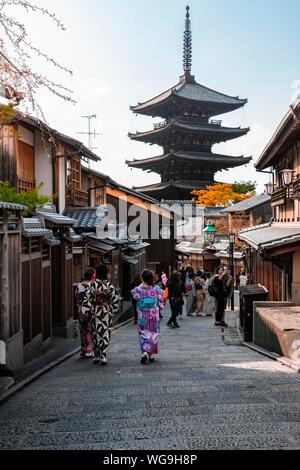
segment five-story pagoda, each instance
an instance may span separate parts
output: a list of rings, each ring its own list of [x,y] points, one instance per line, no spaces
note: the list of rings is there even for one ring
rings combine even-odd
[[[252,157],[237,157],[213,153],[211,148],[214,144],[237,138],[246,134],[250,128],[239,128],[223,127],[220,120],[211,120],[212,117],[229,112],[244,106],[247,100],[222,94],[197,83],[191,74],[192,52],[192,42],[189,9],[187,5],[184,36],[184,50],[183,59],[184,73],[178,84],[154,98],[130,108],[134,113],[155,117],[161,117],[165,121],[154,125],[154,129],[146,132],[129,133],[129,137],[134,140],[152,144],[156,144],[163,147],[163,155],[125,162],[131,167],[155,172],[161,175],[161,183],[135,188],[158,199],[185,200],[192,198],[191,191],[195,189],[202,189],[214,183],[214,175],[218,171],[246,164],[250,161]]]

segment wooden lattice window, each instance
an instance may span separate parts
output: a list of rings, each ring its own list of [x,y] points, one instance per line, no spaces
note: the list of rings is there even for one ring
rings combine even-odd
[[[80,158],[68,158],[67,161],[67,188],[70,190],[80,190],[81,186],[81,167]]]

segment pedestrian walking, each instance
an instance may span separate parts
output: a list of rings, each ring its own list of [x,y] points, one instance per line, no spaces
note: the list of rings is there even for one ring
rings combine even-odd
[[[194,279],[195,292],[194,303],[194,313],[198,316],[202,316],[203,314],[204,303],[205,295],[204,291],[205,281],[204,274],[201,274],[201,272],[197,272],[197,274],[195,278]]]
[[[106,265],[101,264],[97,267],[96,274],[96,280],[92,282],[86,291],[82,306],[83,312],[91,317],[91,324],[93,332],[94,350],[94,357],[93,362],[103,365],[107,365],[107,352],[110,340],[111,332],[112,316],[119,312],[119,302],[120,298],[114,286],[108,279],[108,269]]]
[[[135,277],[133,282],[131,283],[130,287],[130,291],[131,291],[136,287],[140,285],[142,281],[140,273],[138,273]],[[131,294],[131,299],[134,311],[134,324],[137,324],[138,313],[137,310],[137,302]]]
[[[248,281],[248,279],[246,275],[245,276],[245,272],[242,272],[239,278],[239,284],[240,288],[242,286],[246,286]]]
[[[160,329],[160,320],[159,313],[164,307],[164,291],[158,286],[154,284],[154,274],[151,270],[144,269],[141,275],[142,279],[142,283],[131,291],[132,295],[137,300],[138,320],[137,327],[141,351],[141,363],[144,364],[154,361],[154,357],[158,352],[158,340]]]
[[[204,289],[205,298],[204,301],[204,305],[203,309],[204,311],[203,315],[206,316],[212,316],[215,312],[215,305],[216,301],[214,297],[210,295],[209,290],[209,285],[210,287],[212,281],[212,277],[210,273],[206,273],[206,279]]]
[[[229,292],[227,284],[227,273],[223,266],[221,266],[216,270],[216,274],[213,277],[211,285],[209,287],[209,293],[216,298],[217,307],[216,312],[216,317],[215,326],[222,326],[226,327],[227,325],[225,322],[225,315],[226,303],[228,296]]]
[[[192,272],[189,272],[191,273],[187,275],[186,284],[185,282],[186,298],[186,308],[187,316],[194,316],[193,311],[195,292],[195,287],[193,279],[194,276]]]
[[[83,275],[83,280],[78,286],[75,293],[75,297],[79,304],[79,315],[78,313],[80,336],[81,346],[81,350],[80,357],[93,357],[93,334],[91,324],[91,316],[85,313],[82,308],[82,303],[85,297],[86,290],[87,290],[95,275],[95,270],[89,267],[85,271]]]
[[[171,316],[168,322],[166,326],[179,328],[181,326],[177,322],[177,316],[182,312],[183,300],[183,287],[179,277],[177,273],[172,273],[169,281],[167,285],[168,297],[170,305],[171,311]]]

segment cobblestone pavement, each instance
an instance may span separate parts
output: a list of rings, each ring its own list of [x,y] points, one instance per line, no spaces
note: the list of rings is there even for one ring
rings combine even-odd
[[[234,342],[226,341],[221,327],[215,327],[212,317],[185,317],[180,320],[181,329],[167,329],[166,324],[168,315],[164,314],[159,345],[161,354],[153,364],[141,365],[135,326],[131,323],[114,332],[112,336],[108,367],[101,367],[77,356],[68,360],[35,381],[0,407],[0,449],[106,449],[110,450],[137,449],[168,450],[174,449],[300,449],[300,375],[286,367]],[[229,333],[234,331],[235,315],[232,311],[228,316],[230,324]]]

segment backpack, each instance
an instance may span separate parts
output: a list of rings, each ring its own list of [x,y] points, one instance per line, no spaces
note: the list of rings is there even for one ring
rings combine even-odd
[[[148,297],[137,300],[137,304],[138,308],[142,310],[146,309],[150,309],[156,307],[158,304],[157,299],[152,297]]]
[[[208,292],[210,296],[215,297],[217,292],[216,293],[216,289],[213,283],[210,283],[208,286]]]

